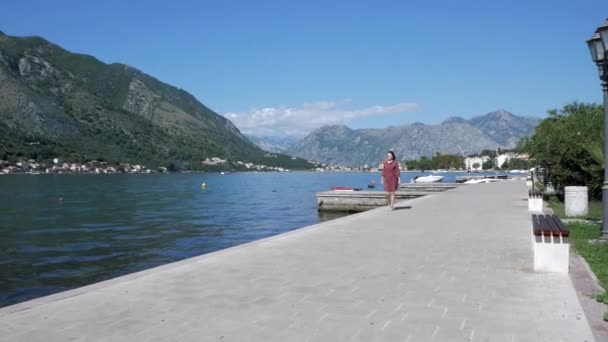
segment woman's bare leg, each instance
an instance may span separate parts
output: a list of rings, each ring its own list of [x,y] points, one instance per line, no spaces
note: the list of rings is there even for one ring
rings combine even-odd
[[[394,208],[395,194],[396,193],[392,192],[390,194],[390,204],[391,208]]]

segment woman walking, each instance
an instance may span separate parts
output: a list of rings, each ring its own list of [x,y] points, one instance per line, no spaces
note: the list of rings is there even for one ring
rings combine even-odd
[[[394,209],[395,193],[400,183],[400,173],[399,166],[393,151],[388,151],[385,161],[383,165],[382,176],[382,184],[384,185],[384,189],[387,193],[387,201],[391,208]]]

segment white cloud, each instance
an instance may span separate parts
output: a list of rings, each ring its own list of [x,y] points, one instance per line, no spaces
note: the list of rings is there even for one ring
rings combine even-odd
[[[350,99],[332,102],[326,101],[307,103],[297,107],[271,107],[259,109],[254,109],[248,112],[236,113],[225,113],[224,116],[230,120],[244,133],[260,136],[264,135],[271,136],[302,136],[317,128],[325,125],[346,124],[361,118],[418,111],[421,107],[414,103],[401,103],[384,106],[380,105],[357,109],[346,109],[345,106],[351,103]]]

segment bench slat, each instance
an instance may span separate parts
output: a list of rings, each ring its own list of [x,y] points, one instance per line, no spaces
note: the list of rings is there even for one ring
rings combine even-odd
[[[539,215],[533,214],[532,216],[533,234],[537,236],[544,235],[561,236],[566,237],[570,235],[568,230],[558,216],[549,214],[545,215]]]
[[[538,216],[540,231],[541,231],[541,235],[550,235],[550,232],[547,227],[547,223],[546,219],[544,215],[540,215]]]
[[[566,237],[569,236],[569,231],[565,226],[559,217],[555,215],[552,215],[554,222],[559,230],[561,235]]]
[[[542,228],[539,221],[538,215],[534,214],[532,215],[532,219],[533,231],[534,235],[538,235],[536,236],[542,235]]]
[[[546,215],[546,218],[552,233],[552,235],[557,236],[558,236],[562,233],[561,232],[557,223],[556,218],[558,218],[552,215]]]

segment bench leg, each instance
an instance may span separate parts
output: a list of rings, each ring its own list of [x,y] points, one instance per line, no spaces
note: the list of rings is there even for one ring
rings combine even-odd
[[[569,246],[568,239],[566,238],[547,236],[537,236],[534,240],[534,245],[533,249],[534,257],[534,271],[539,272],[553,272],[567,274],[569,267]]]
[[[528,208],[529,212],[543,212],[543,199],[541,198],[529,198],[528,201]]]

